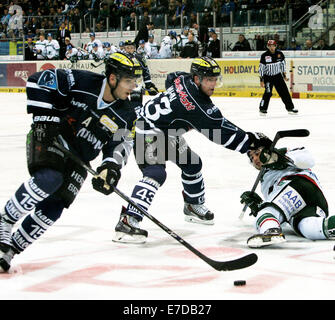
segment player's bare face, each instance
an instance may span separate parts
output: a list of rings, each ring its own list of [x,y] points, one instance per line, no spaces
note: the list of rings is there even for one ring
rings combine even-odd
[[[274,54],[276,47],[275,45],[269,45],[268,48],[272,54],[273,52]]]
[[[212,76],[214,77],[203,77],[202,81],[201,82],[201,88],[204,93],[209,96],[213,95],[215,87],[216,87],[218,79],[216,76]]]
[[[260,156],[262,149],[260,148],[256,150],[250,150],[248,153],[249,158],[253,165],[256,169],[260,170],[262,166],[262,162],[260,160]]]
[[[126,47],[125,45],[125,51],[130,54],[133,54],[135,51],[135,46],[131,45],[127,45]]]
[[[134,78],[128,78],[124,77],[120,79],[116,88],[114,91],[114,93],[115,97],[123,100],[127,99],[127,98],[130,94],[138,85],[138,80]]]

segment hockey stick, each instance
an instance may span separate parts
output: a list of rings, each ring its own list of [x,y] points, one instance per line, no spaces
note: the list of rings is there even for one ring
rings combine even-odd
[[[278,131],[275,136],[271,145],[269,149],[271,153],[273,151],[275,146],[279,139],[286,137],[304,137],[309,136],[310,132],[306,129],[294,129],[292,130]],[[253,193],[256,189],[260,180],[263,175],[265,169],[266,168],[262,167],[255,181],[251,190]],[[239,217],[239,219],[243,219],[245,213],[248,207],[246,204],[245,204],[243,209]]]
[[[166,232],[172,237],[208,264],[216,270],[219,271],[228,271],[240,269],[248,267],[252,265],[256,262],[258,258],[256,254],[252,253],[236,259],[227,261],[216,261],[211,259],[203,254],[170,229],[159,221],[154,217],[142,208],[136,203],[123,193],[114,186],[110,186],[114,189],[114,192],[148,218]],[[98,176],[98,173],[92,169],[92,168],[63,146],[57,142],[54,142],[54,144],[57,148],[63,152],[70,158],[85,169],[94,176]]]

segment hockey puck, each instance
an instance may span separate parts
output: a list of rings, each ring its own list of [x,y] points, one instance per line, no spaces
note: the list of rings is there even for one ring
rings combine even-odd
[[[242,286],[246,285],[246,281],[244,280],[237,280],[235,281],[234,282],[234,286]]]

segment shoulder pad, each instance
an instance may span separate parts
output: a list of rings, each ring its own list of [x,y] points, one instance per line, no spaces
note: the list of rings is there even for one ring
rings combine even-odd
[[[46,88],[54,90],[57,90],[58,85],[57,84],[57,78],[54,70],[45,70],[41,75],[37,83],[40,87]]]

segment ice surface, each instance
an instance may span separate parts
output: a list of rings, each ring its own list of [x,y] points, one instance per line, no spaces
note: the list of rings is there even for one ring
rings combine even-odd
[[[215,214],[215,226],[190,224],[184,221],[180,174],[178,168],[172,164],[167,164],[168,178],[157,194],[149,212],[203,253],[215,260],[229,260],[251,252],[258,253],[259,260],[253,267],[229,272],[217,272],[181,245],[148,219],[143,220],[142,227],[149,231],[148,242],[143,245],[133,245],[117,244],[112,242],[114,227],[118,220],[121,207],[125,202],[116,195],[105,196],[94,191],[88,178],[72,207],[37,241],[24,252],[15,257],[9,274],[0,274],[0,299],[197,299],[333,299],[335,279],[334,241],[310,241],[297,236],[289,229],[285,228],[288,242],[276,247],[252,250],[246,246],[246,239],[254,233],[253,218],[246,214],[243,222],[238,219],[242,207],[239,201],[240,194],[251,188],[258,172],[248,163],[247,157],[210,142],[197,132],[191,131],[185,137],[189,144],[202,158],[206,190],[206,203]],[[288,115],[280,99],[271,99],[268,117],[260,117],[258,113],[259,98],[212,98],[228,119],[247,131],[260,131],[272,138],[278,130],[305,128],[312,132],[308,138],[289,138],[281,140],[277,145],[290,147],[305,146],[314,154],[316,162],[314,170],[321,182],[331,211],[334,215],[335,150],[334,146],[335,102],[331,100],[293,100],[300,113],[296,116]],[[29,177],[26,167],[25,140],[32,118],[26,114],[24,94],[0,93],[0,205],[3,206],[19,185]],[[141,176],[132,156],[122,173],[119,189],[130,196],[133,186]],[[246,279],[246,286],[234,288],[233,281]],[[93,167],[99,164],[100,158],[92,163]]]

